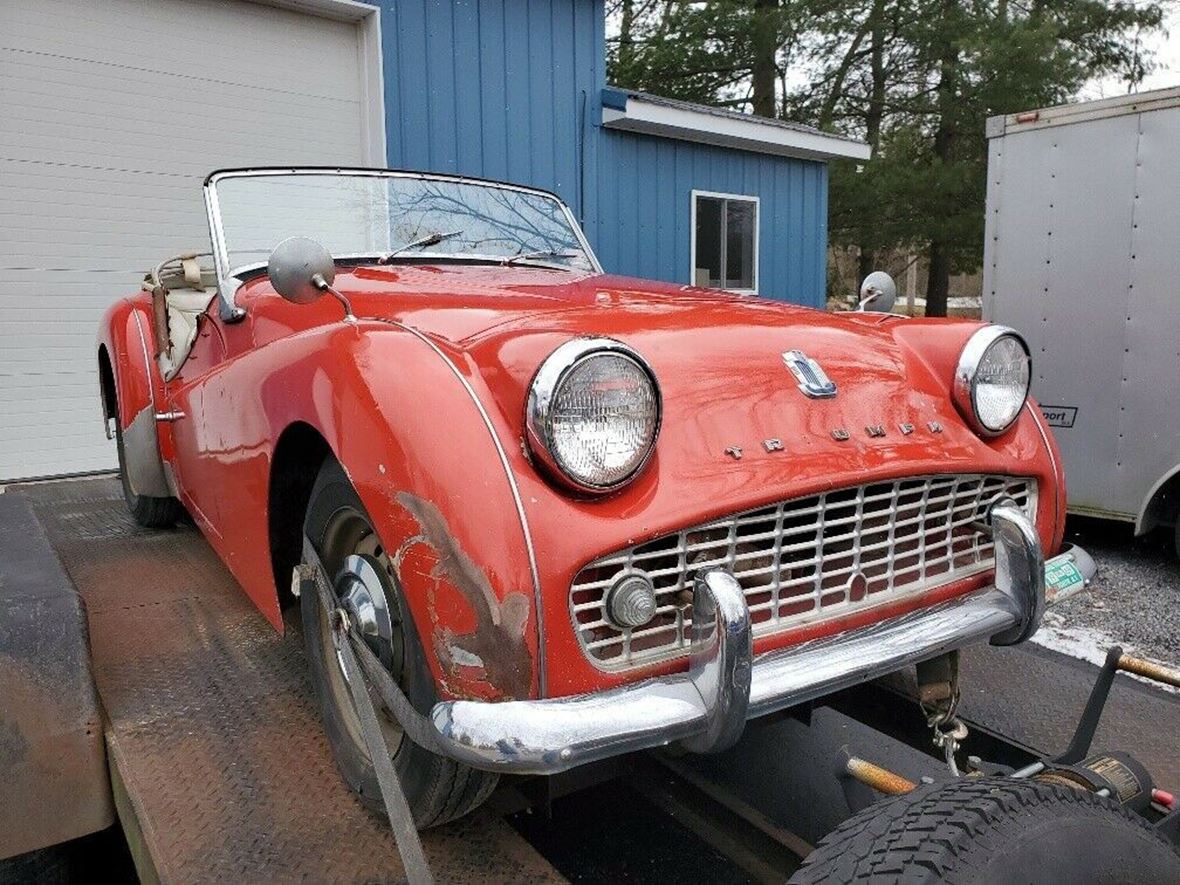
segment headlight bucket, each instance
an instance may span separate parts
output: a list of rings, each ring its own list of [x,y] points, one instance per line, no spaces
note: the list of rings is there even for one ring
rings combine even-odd
[[[558,481],[581,493],[603,494],[619,488],[636,477],[652,456],[662,417],[662,403],[658,383],[648,364],[629,346],[608,338],[579,338],[564,343],[544,360],[530,385],[526,410],[526,434],[530,451]]]
[[[977,330],[968,340],[962,351],[955,371],[952,395],[957,408],[976,432],[982,437],[995,437],[1007,431],[1016,420],[1028,397],[1031,380],[1031,361],[1028,345],[1018,333],[1007,327],[992,325]]]

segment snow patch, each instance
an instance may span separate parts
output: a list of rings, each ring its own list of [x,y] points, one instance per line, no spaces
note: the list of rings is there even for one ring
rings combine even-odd
[[[1108,652],[1114,645],[1121,645],[1125,653],[1169,667],[1173,665],[1147,656],[1141,653],[1132,645],[1121,643],[1108,633],[1096,628],[1066,624],[1065,618],[1058,612],[1047,612],[1039,629],[1031,638],[1032,642],[1049,649],[1087,662],[1099,667],[1104,664]],[[1180,692],[1176,689],[1133,674],[1123,674],[1159,689],[1174,693]]]

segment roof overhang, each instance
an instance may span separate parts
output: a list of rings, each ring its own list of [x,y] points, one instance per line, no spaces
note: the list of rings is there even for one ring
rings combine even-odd
[[[625,91],[608,87],[603,93],[603,127],[780,156],[816,160],[845,159],[868,160],[871,154],[870,145],[852,139],[778,121]]]

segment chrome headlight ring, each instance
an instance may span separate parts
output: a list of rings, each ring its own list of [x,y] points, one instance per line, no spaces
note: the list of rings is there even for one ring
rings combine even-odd
[[[526,409],[526,434],[529,450],[554,478],[576,491],[591,494],[602,494],[618,489],[635,478],[651,458],[662,420],[662,401],[658,383],[652,370],[638,353],[623,343],[610,338],[579,338],[567,342],[555,349],[542,363],[530,385]],[[643,436],[635,441],[634,450],[612,469],[603,466],[596,475],[571,463],[568,450],[586,442],[583,434],[572,433],[567,425],[568,403],[563,401],[567,383],[576,382],[594,360],[611,359],[624,379],[640,386],[649,410]],[[599,415],[602,420],[615,420],[619,415],[609,410]]]
[[[1028,345],[1020,334],[1005,326],[989,325],[978,330],[969,338],[962,351],[954,375],[952,397],[959,411],[977,433],[984,437],[994,437],[1004,433],[1014,424],[1028,397],[1031,381],[1031,359]],[[1008,402],[980,404],[981,386],[1002,387],[1006,382],[1009,386]],[[1011,371],[1012,377],[1006,381],[996,381],[994,362],[1000,350],[1008,351],[1009,361],[1008,366],[1000,365],[999,371]],[[1004,396],[1004,392],[984,391],[985,395]]]

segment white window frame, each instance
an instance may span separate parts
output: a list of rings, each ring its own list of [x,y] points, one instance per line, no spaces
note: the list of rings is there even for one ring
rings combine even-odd
[[[361,120],[363,136],[363,163],[371,167],[384,169],[388,166],[384,98],[384,82],[380,6],[361,0],[254,0],[263,4],[302,13],[355,24],[357,28],[359,51],[358,57],[361,88]]]
[[[698,198],[710,198],[726,200],[741,201],[754,204],[753,288],[725,288],[724,291],[749,295],[757,295],[759,290],[760,226],[760,197],[756,195],[720,192],[692,189],[690,199],[690,255],[689,284],[696,286],[697,220],[697,210]],[[725,213],[722,213],[722,272],[725,273]]]

